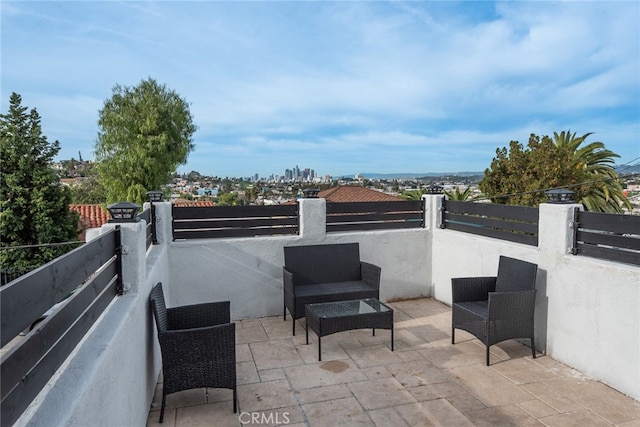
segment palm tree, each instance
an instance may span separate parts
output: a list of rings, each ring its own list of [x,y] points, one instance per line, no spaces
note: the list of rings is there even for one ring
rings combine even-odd
[[[426,194],[426,192],[421,188],[420,188],[416,190],[405,190],[398,196],[406,200],[413,201],[418,201],[422,199],[422,195]]]
[[[467,187],[464,191],[460,191],[459,187],[455,186],[452,190],[445,190],[444,193],[449,200],[460,201],[465,201],[469,200],[472,193],[471,187]]]
[[[587,133],[580,137],[576,137],[577,134],[563,131],[559,134],[554,131],[553,141],[560,153],[567,153],[570,157],[570,167],[578,172],[583,182],[575,184],[575,190],[580,201],[588,211],[599,212],[612,212],[619,213],[623,212],[623,208],[631,209],[631,204],[624,194],[622,186],[617,173],[613,167],[614,162],[613,158],[620,156],[605,148],[604,143],[597,141],[580,147],[592,133]]]

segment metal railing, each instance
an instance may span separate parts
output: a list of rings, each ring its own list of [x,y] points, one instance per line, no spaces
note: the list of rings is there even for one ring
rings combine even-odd
[[[0,367],[1,425],[12,425],[47,383],[116,295],[122,294],[122,277],[120,253],[120,230],[117,228],[28,273],[0,288],[1,318],[1,344],[3,348]],[[19,335],[24,331],[30,331],[23,337]]]
[[[351,202],[326,202],[326,232],[359,231],[389,229],[423,228],[425,223],[424,212],[424,200],[418,201]]]
[[[291,205],[259,206],[226,206],[204,207],[172,207],[173,225],[172,223],[173,240],[187,239],[235,237],[248,237],[274,235],[285,235],[298,234],[299,227],[298,204]]]
[[[574,235],[572,251],[573,255],[581,255],[631,264],[640,265],[640,216],[616,214],[585,212],[576,208],[574,212]]]
[[[150,246],[158,243],[156,235],[156,224],[155,207],[152,203],[150,206],[138,215],[138,217],[146,221],[146,247],[148,250]]]
[[[538,222],[539,208],[498,204],[452,201],[443,199],[441,228],[450,229],[524,244],[538,246]]]

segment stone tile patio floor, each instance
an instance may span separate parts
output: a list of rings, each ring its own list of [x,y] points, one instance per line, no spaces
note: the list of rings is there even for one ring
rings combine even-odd
[[[220,389],[196,389],[168,395],[163,425],[158,423],[162,382],[160,378],[150,411],[147,426],[161,425],[168,427],[199,426],[285,425],[294,426],[510,426],[640,426],[640,402],[542,354],[534,360],[528,347],[513,339],[491,347],[491,366],[484,365],[484,346],[470,334],[456,330],[456,345],[450,343],[451,310],[448,306],[428,298],[393,303],[395,324],[395,352],[390,350],[390,331],[378,329],[373,337],[370,330],[342,332],[322,338],[322,362],[317,360],[317,336],[310,330],[310,345],[305,344],[304,319],[300,319],[296,337],[291,335],[291,317],[285,323],[281,316],[236,322],[239,412],[232,413],[232,391]]]

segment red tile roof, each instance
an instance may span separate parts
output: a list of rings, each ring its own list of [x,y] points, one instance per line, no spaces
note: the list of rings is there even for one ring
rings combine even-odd
[[[212,207],[216,204],[212,201],[196,201],[184,199],[177,199],[172,203],[176,207]]]
[[[403,199],[399,197],[363,187],[357,186],[340,186],[319,192],[318,197],[326,199],[329,202],[359,202],[382,201],[403,201]]]
[[[108,211],[98,204],[70,204],[69,209],[78,212],[80,216],[80,225],[82,229],[101,227],[103,224],[107,223],[110,218]]]

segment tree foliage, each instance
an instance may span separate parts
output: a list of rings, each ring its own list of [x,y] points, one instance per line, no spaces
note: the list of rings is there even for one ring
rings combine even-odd
[[[426,192],[425,190],[421,188],[420,188],[416,190],[403,190],[403,192],[398,196],[406,200],[411,201],[417,201],[421,200],[423,195],[427,193]]]
[[[563,131],[559,134],[554,132],[553,138],[546,136],[540,137],[532,133],[526,148],[517,141],[511,141],[508,149],[504,147],[496,150],[496,155],[479,184],[481,191],[496,203],[530,206],[535,206],[547,200],[543,190],[562,187],[569,188],[575,192],[574,199],[585,206],[586,210],[600,212],[622,212],[623,207],[630,208],[630,203],[624,195],[619,178],[613,167],[615,157],[620,157],[606,148],[602,142],[593,142],[583,146],[586,139],[591,133],[578,137],[573,133]]]
[[[444,190],[444,194],[446,195],[449,200],[460,201],[467,201],[471,199],[472,191],[472,187],[467,187],[462,191],[457,185],[453,189],[449,190]]]
[[[70,246],[52,246],[27,249],[6,249],[12,247],[76,241],[78,236],[78,214],[69,210],[71,196],[68,188],[61,185],[57,175],[51,166],[54,157],[60,150],[59,141],[49,143],[42,133],[40,117],[36,109],[29,110],[21,105],[22,100],[20,95],[13,93],[10,98],[9,112],[0,116],[0,158],[2,162],[0,170],[0,247],[0,265],[3,270],[25,271],[41,265],[69,251]]]
[[[70,187],[72,199],[72,203],[81,204],[105,204],[106,200],[106,192],[100,181],[99,182],[95,176],[91,176]]]
[[[160,186],[169,183],[172,175],[178,165],[185,163],[189,153],[193,150],[192,137],[196,130],[188,103],[175,92],[149,78],[134,87],[115,86],[111,98],[107,100],[99,113],[99,133],[95,148],[99,178],[107,194],[107,204],[124,200],[139,203],[145,202],[147,191],[158,190]]]

